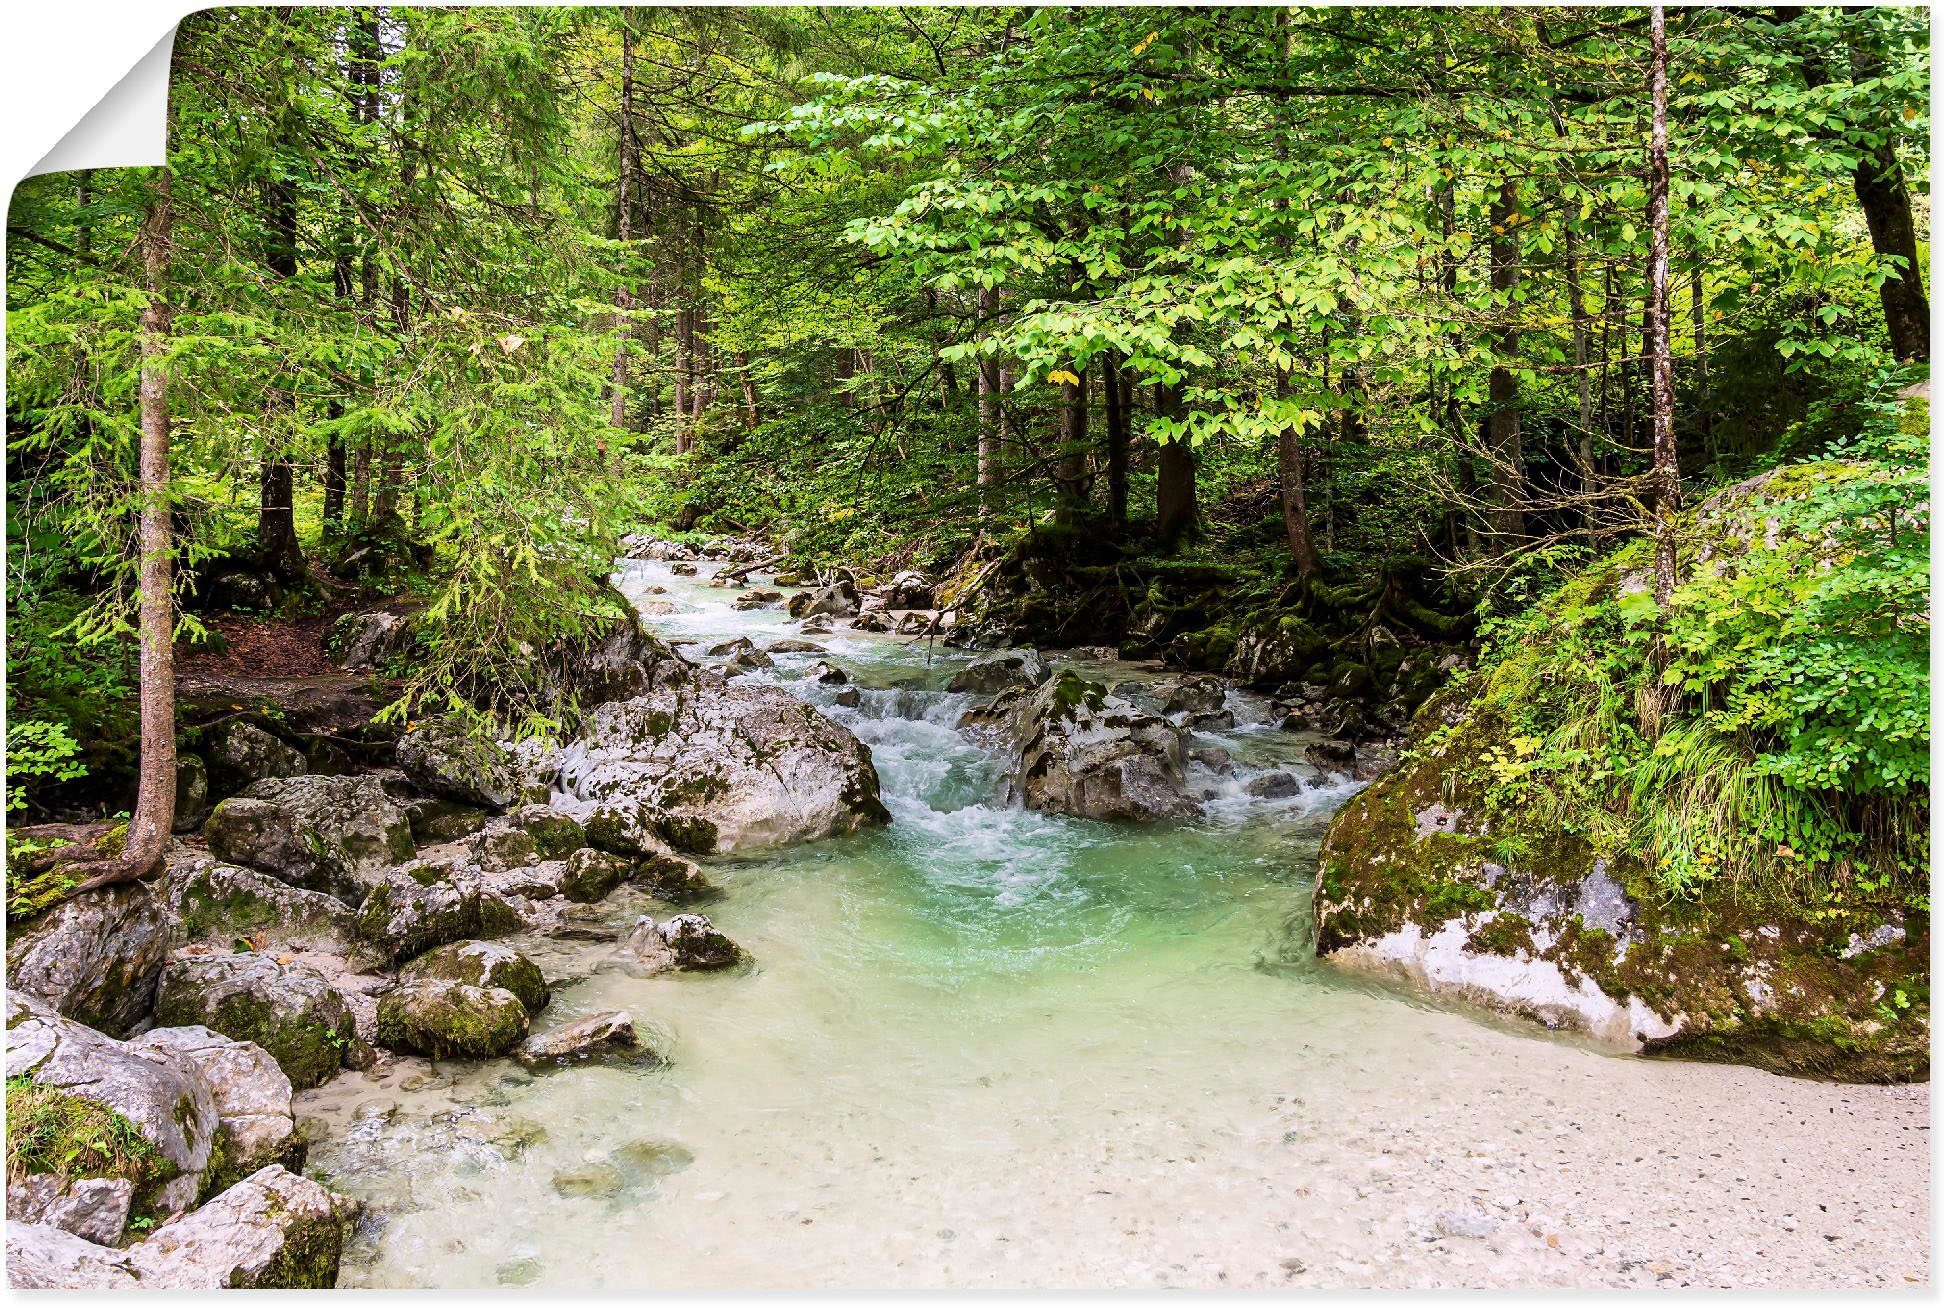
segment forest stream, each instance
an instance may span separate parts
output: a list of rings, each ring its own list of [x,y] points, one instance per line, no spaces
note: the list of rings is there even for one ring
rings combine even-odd
[[[787,687],[855,731],[871,748],[893,823],[862,835],[714,864],[710,917],[756,958],[746,971],[642,978],[616,965],[611,944],[537,940],[533,955],[562,984],[539,1029],[614,1007],[629,1009],[668,1062],[533,1075],[506,1062],[397,1061],[381,1077],[346,1076],[299,1097],[317,1173],[368,1203],[340,1283],[358,1287],[868,1287],[1740,1284],[1909,1286],[1927,1275],[1928,1089],[1808,1083],[1737,1067],[1643,1061],[1420,1002],[1340,974],[1312,958],[1306,932],[1310,878],[1323,825],[1355,786],[1322,781],[1262,704],[1232,691],[1235,728],[1195,740],[1231,751],[1233,774],[1193,773],[1215,796],[1198,824],[1139,828],[1045,815],[1005,805],[1002,762],[955,725],[973,698],[940,688],[968,655],[897,637],[848,632],[816,638],[861,691],[853,707],[804,675],[820,654],[785,654],[754,676]],[[667,639],[794,636],[780,611],[734,611],[735,591],[672,575],[665,563],[625,563],[618,581]],[[1251,798],[1247,780],[1273,769],[1305,779],[1295,797]],[[629,890],[600,909],[622,930],[650,903]],[[1155,676],[1154,666],[1085,664],[1109,682]]]

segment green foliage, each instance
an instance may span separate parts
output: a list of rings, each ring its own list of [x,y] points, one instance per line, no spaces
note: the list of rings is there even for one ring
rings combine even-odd
[[[1663,625],[1645,579],[1646,545],[1628,546],[1525,612],[1492,625],[1477,709],[1505,726],[1503,739],[1485,749],[1473,773],[1495,814],[1518,828],[1567,830],[1587,837],[1599,851],[1636,860],[1671,894],[1695,895],[1713,886],[1871,899],[1886,894],[1922,902],[1928,857],[1928,494],[1923,437],[1929,405],[1894,395],[1908,375],[1883,374],[1850,402],[1862,428],[1819,461],[1789,466],[1720,493],[1689,519],[1681,548],[1689,569]],[[1670,711],[1651,707],[1657,683],[1679,691]],[[1665,629],[1666,671],[1655,673],[1654,636]]]
[[[77,760],[79,746],[62,723],[47,721],[20,721],[10,723],[7,730],[7,810],[9,814],[26,809],[26,786],[32,779],[66,780],[86,775],[86,767]]]
[[[107,1177],[131,1179],[139,1188],[168,1177],[170,1166],[160,1152],[128,1119],[94,1101],[41,1085],[25,1074],[6,1079],[7,1174],[10,1180],[30,1174],[51,1173],[74,1179]]]

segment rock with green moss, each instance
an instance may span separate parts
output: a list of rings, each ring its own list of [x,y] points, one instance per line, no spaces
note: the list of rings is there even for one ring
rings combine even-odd
[[[1186,779],[1186,733],[1173,723],[1108,694],[1104,687],[1071,671],[1063,671],[1033,691],[1017,688],[1002,692],[988,707],[969,712],[961,723],[999,738],[1014,754],[1009,794],[1028,808],[1106,820],[1135,822],[1193,818],[1202,810]]]
[[[354,910],[336,896],[300,888],[250,868],[216,861],[205,856],[187,856],[172,861],[161,885],[161,896],[179,919],[183,935],[191,942],[215,941],[227,946],[233,939],[246,938],[263,942],[349,935]]]
[[[889,820],[869,751],[847,730],[781,689],[699,676],[686,684],[662,687],[635,699],[601,705],[589,717],[581,737],[554,752],[549,761],[564,792],[554,803],[585,820],[590,843],[616,852],[619,836],[597,830],[594,814],[605,805],[683,853],[729,852],[782,846],[851,832]]]
[[[192,833],[201,825],[210,809],[210,785],[207,767],[202,758],[194,753],[178,754],[176,765],[176,798],[172,826],[173,832],[179,834]]]
[[[488,814],[478,807],[450,799],[428,797],[409,800],[402,804],[407,814],[415,843],[422,845],[439,844],[456,841],[484,829]]]
[[[145,885],[127,884],[91,891],[60,904],[14,931],[7,948],[8,984],[47,1001],[62,1014],[118,1036],[150,1015],[164,962],[174,941],[174,927],[167,911]]]
[[[59,1173],[70,1179],[119,1176],[134,1183],[136,1206],[170,1213],[189,1208],[204,1189],[205,1173],[217,1157],[220,1121],[212,1090],[194,1063],[168,1049],[135,1048],[62,1016],[46,1003],[11,989],[7,993],[8,1048],[6,1049],[9,1173]]]
[[[625,1011],[612,1011],[583,1017],[529,1038],[519,1049],[518,1056],[523,1063],[536,1068],[548,1068],[615,1058],[644,1061],[660,1060],[656,1053],[641,1046],[631,1016]]]
[[[234,720],[215,727],[209,738],[207,762],[210,784],[216,794],[233,794],[260,780],[294,777],[305,773],[307,765],[301,752],[249,720]]]
[[[509,825],[531,837],[541,860],[559,860],[587,845],[587,836],[580,823],[570,815],[556,808],[540,804],[527,804],[515,809],[508,816]]]
[[[218,859],[252,867],[303,888],[330,893],[355,906],[391,867],[411,858],[414,850],[409,819],[376,776],[305,776],[260,781],[217,806],[204,827],[209,849]]]
[[[269,1164],[300,1172],[307,1150],[292,1111],[292,1083],[268,1052],[253,1042],[234,1040],[200,1024],[154,1029],[129,1043],[138,1053],[152,1048],[177,1055],[194,1065],[211,1088],[219,1120],[219,1142],[202,1186],[205,1196],[220,1191]]]
[[[379,1043],[396,1050],[438,1057],[484,1058],[503,1055],[514,1049],[528,1034],[529,1018],[526,1006],[510,991],[451,980],[421,979],[403,983],[383,994],[378,1001],[376,1031]]]
[[[1845,795],[1784,794],[1791,838],[1825,836],[1848,848],[1839,871],[1814,872],[1762,817],[1761,799],[1774,795],[1747,729],[1723,739],[1690,698],[1640,718],[1641,688],[1650,683],[1639,613],[1652,610],[1643,544],[1591,568],[1535,609],[1524,632],[1464,683],[1433,696],[1420,711],[1404,759],[1338,811],[1319,854],[1314,896],[1314,949],[1331,961],[1647,1054],[1742,1062],[1785,1073],[1867,1082],[1928,1077],[1928,898],[1896,857],[1871,848],[1867,822],[1846,834],[1843,823],[1865,808]],[[1769,524],[1773,504],[1804,476],[1850,475],[1842,469],[1767,475],[1715,496],[1683,528],[1704,584],[1760,539],[1821,554],[1814,539],[1792,545]],[[1803,572],[1821,576],[1826,558],[1809,556]]]
[[[417,723],[400,738],[396,746],[396,761],[413,783],[426,793],[493,810],[503,810],[518,801],[525,784],[518,762],[503,744],[475,733],[459,717],[439,717]]]
[[[599,902],[630,877],[635,864],[631,859],[593,848],[581,848],[566,858],[560,884],[561,893],[571,901],[585,903]]]
[[[660,920],[645,915],[640,918],[622,948],[632,962],[650,973],[674,970],[713,970],[740,966],[750,958],[742,948],[713,926],[708,917],[695,913],[683,913]]]
[[[155,1014],[160,1025],[204,1025],[230,1038],[252,1042],[269,1054],[297,1088],[310,1088],[332,1077],[348,1058],[358,1057],[356,1023],[343,997],[319,971],[297,960],[283,960],[266,953],[218,953],[194,945],[170,955],[159,990]]]
[[[499,988],[513,993],[531,1013],[537,1013],[548,1004],[551,994],[540,968],[524,954],[505,944],[480,940],[468,940],[442,946],[421,955],[406,965],[400,972],[401,983],[427,979],[452,980],[487,988]]]
[[[479,871],[466,863],[416,860],[396,870],[367,896],[353,924],[357,941],[394,966],[432,948],[465,939],[497,937],[514,931],[521,923],[514,909],[485,883]]]
[[[468,856],[472,863],[485,873],[497,873],[531,866],[542,860],[537,839],[524,829],[512,826],[501,826],[481,831],[467,840]]]
[[[1022,648],[1003,650],[980,657],[956,672],[947,684],[948,691],[955,693],[996,694],[1008,689],[1022,688],[1030,689],[1045,683],[1053,674],[1045,659],[1036,649]]]
[[[128,1251],[129,1260],[142,1287],[178,1289],[322,1289],[336,1286],[341,1255],[356,1205],[314,1181],[274,1164],[256,1171],[188,1215],[161,1228]]]

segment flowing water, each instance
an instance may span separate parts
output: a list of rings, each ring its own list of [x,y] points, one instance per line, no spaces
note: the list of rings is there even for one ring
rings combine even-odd
[[[725,893],[704,910],[757,959],[747,972],[643,978],[613,965],[614,945],[541,941],[531,951],[561,984],[540,1026],[622,1007],[668,1056],[666,1065],[584,1067],[533,1076],[510,1064],[400,1061],[378,1077],[347,1077],[302,1097],[316,1169],[369,1204],[341,1281],[353,1286],[838,1287],[1427,1284],[1915,1283],[1928,1264],[1927,1089],[1855,1089],[1782,1080],[1745,1069],[1639,1062],[1423,1004],[1350,979],[1309,958],[1305,932],[1311,865],[1324,824],[1352,787],[1321,783],[1263,705],[1232,694],[1239,726],[1196,741],[1232,751],[1234,774],[1193,773],[1214,795],[1202,822],[1141,830],[1007,807],[1001,762],[954,726],[970,699],[941,689],[964,655],[842,630],[813,638],[862,690],[854,708],[803,677],[818,654],[782,655],[756,678],[786,686],[852,729],[872,750],[893,824],[866,834],[709,866]],[[620,580],[664,636],[702,641],[797,636],[778,611],[734,612],[737,592],[629,563]],[[1247,796],[1246,780],[1272,769],[1303,776],[1304,792],[1276,801]],[[624,891],[599,909],[618,928],[655,905]],[[1084,664],[1107,681],[1153,676],[1127,664]]]

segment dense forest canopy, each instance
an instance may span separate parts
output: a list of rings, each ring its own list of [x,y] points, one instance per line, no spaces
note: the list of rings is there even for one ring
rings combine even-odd
[[[1927,367],[1929,16],[1919,8],[1678,9],[1478,8],[397,8],[209,9],[184,22],[175,47],[168,196],[144,170],[35,177],[14,195],[8,238],[10,805],[61,803],[80,773],[129,774],[139,518],[166,493],[182,646],[194,648],[212,611],[303,611],[326,572],[424,600],[422,632],[399,711],[457,706],[491,682],[510,727],[559,725],[521,690],[528,647],[576,630],[606,602],[599,584],[622,530],[769,531],[806,561],[977,570],[1029,547],[1059,551],[1072,573],[1201,578],[1236,606],[1310,613],[1362,594],[1452,635],[1479,619],[1513,641],[1530,605],[1612,548],[1654,536],[1666,582],[1612,639],[1614,685],[1647,685],[1652,703],[1588,757],[1538,727],[1508,776],[1578,775],[1553,796],[1629,810],[1606,790],[1669,767],[1664,717],[1704,732],[1690,765],[1736,764],[1788,791],[1757,836],[1666,837],[1676,886],[1722,865],[1859,856],[1909,872],[1927,807],[1925,437],[1898,427],[1894,397]],[[1697,599],[1671,514],[1744,477],[1820,457],[1873,472],[1807,512],[1871,578],[1832,593],[1798,557]],[[141,489],[138,397],[145,344],[152,376],[166,370],[170,478]],[[153,264],[157,212],[172,217],[160,283]]]

